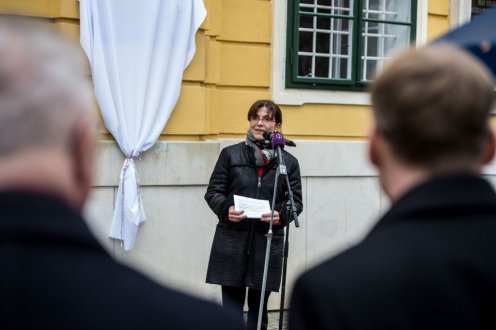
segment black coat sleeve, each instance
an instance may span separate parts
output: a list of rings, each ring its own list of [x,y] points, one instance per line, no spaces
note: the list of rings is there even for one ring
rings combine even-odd
[[[299,164],[297,159],[293,157],[293,161],[288,171],[288,179],[293,195],[296,211],[298,215],[302,212],[303,208],[302,195],[302,188],[300,170]],[[284,226],[293,221],[291,214],[288,191],[287,190],[286,194],[287,199],[283,202],[281,208],[280,212],[281,226]]]
[[[220,221],[224,221],[227,216],[229,207],[235,203],[232,197],[228,198],[229,178],[229,154],[226,148],[221,151],[218,159],[211,176],[207,190],[204,197],[212,211],[215,213]]]

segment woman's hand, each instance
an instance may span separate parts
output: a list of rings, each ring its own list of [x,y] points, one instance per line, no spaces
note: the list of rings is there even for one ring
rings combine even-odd
[[[273,220],[273,224],[276,225],[280,225],[280,219],[278,211],[274,210]],[[265,222],[270,223],[271,213],[264,213],[266,214],[262,214],[261,221]]]
[[[239,222],[247,218],[247,216],[242,214],[245,212],[243,210],[239,211],[235,211],[235,209],[234,205],[232,205],[229,207],[228,216],[228,220],[232,222]]]

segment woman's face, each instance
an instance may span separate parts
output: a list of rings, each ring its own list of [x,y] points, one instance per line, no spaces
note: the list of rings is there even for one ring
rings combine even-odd
[[[265,107],[260,107],[257,112],[257,117],[250,118],[250,130],[256,140],[264,140],[263,134],[265,131],[272,132],[280,130],[281,125],[276,123],[269,113],[268,109]]]

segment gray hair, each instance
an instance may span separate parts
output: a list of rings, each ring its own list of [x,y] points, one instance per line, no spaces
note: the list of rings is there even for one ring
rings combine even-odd
[[[84,64],[82,52],[72,45],[65,41],[45,24],[24,18],[3,15],[0,19],[0,157],[26,148],[65,147],[70,145],[72,137],[72,130],[79,119],[90,114],[92,98],[88,82],[84,75]]]

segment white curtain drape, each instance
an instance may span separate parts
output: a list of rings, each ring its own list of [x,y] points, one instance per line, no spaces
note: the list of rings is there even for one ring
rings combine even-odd
[[[195,50],[195,34],[207,14],[202,0],[80,0],[81,44],[89,59],[97,101],[105,124],[126,157],[121,173],[110,236],[123,241],[125,250],[132,250],[140,222],[146,220],[140,193],[139,179],[134,160],[155,143],[167,122],[179,96],[183,72],[193,57]]]

